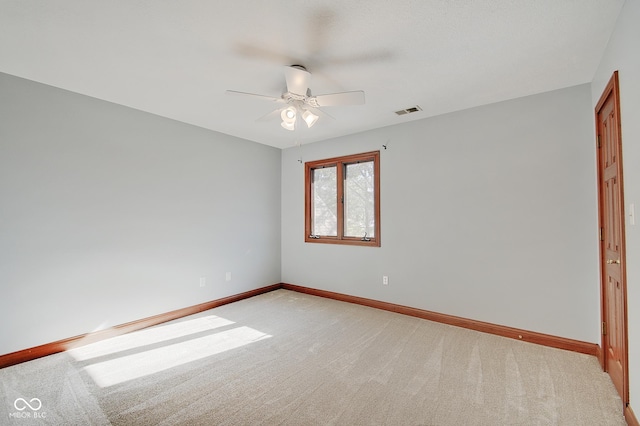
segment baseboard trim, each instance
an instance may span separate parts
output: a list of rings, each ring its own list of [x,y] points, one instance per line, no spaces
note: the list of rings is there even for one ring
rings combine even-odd
[[[640,423],[629,405],[627,405],[624,410],[624,416],[628,426],[640,426]]]
[[[416,317],[432,321],[505,337],[565,350],[591,355],[598,356],[600,346],[596,344],[565,338],[499,325],[439,313],[380,301],[323,290],[315,289],[291,284],[283,283],[282,288],[298,292],[366,306]]]
[[[381,301],[286,283],[278,283],[238,294],[119,325],[110,328],[65,339],[18,351],[0,356],[0,368],[6,367],[60,352],[73,348],[138,330],[197,313],[282,288],[293,291],[398,313],[441,323],[551,347],[587,354],[601,358],[602,356],[599,345],[500,325],[493,324]],[[632,410],[628,408],[630,415],[635,419]]]
[[[138,330],[197,313],[275,290],[280,288],[282,284],[278,283],[215,300],[153,316],[137,320],[102,330],[64,339],[0,356],[0,368],[6,367],[64,351],[73,348]]]

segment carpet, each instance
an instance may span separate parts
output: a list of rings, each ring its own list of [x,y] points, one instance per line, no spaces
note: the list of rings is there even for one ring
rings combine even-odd
[[[608,375],[601,371],[596,358],[375,309],[280,289],[167,323],[0,370],[0,424],[19,425],[41,424],[66,425],[446,425],[625,425],[620,400]]]

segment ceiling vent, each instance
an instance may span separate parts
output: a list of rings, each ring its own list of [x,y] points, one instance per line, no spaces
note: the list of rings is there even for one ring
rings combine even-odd
[[[395,114],[400,115],[398,116],[403,115],[417,112],[423,110],[417,105],[413,107],[412,107],[397,111],[395,111]]]

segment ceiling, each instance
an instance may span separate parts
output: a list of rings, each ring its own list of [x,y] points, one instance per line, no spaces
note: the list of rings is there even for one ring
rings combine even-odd
[[[194,0],[168,1],[138,0],[0,0],[0,72],[10,74],[279,148],[284,148],[505,100],[591,82],[624,0],[460,0],[454,1],[432,0],[244,0],[228,1]],[[285,88],[284,66],[301,63],[312,73],[310,86],[314,95],[351,90],[365,90],[366,105],[329,107],[324,110],[336,119],[322,117],[313,128],[288,131],[279,126],[279,120],[255,121],[275,108],[272,102],[224,94],[227,89],[279,97]],[[398,117],[394,111],[419,105],[423,111]]]

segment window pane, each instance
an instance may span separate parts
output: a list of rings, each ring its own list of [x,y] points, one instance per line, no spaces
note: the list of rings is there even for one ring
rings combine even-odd
[[[328,236],[337,236],[337,166],[321,168],[312,170],[313,188],[313,193],[312,206],[313,216],[312,231],[313,235]]]
[[[344,189],[345,201],[345,228],[344,232],[345,236],[354,237],[364,237],[366,232],[367,237],[375,237],[374,184],[374,161],[345,165],[345,185]]]

